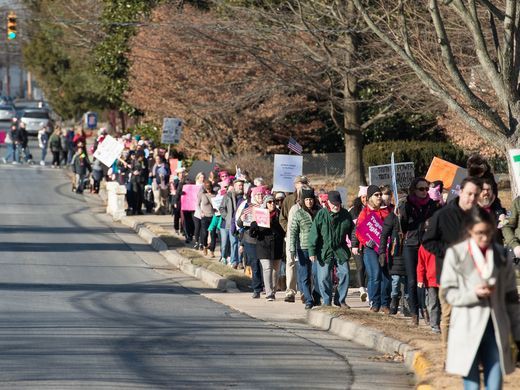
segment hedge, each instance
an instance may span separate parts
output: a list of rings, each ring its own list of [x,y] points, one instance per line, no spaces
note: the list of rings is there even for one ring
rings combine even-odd
[[[390,163],[392,151],[395,156],[395,162],[414,162],[415,172],[416,176],[425,176],[433,158],[438,157],[463,167],[466,166],[467,157],[462,149],[445,142],[417,141],[389,141],[369,144],[364,147],[363,152],[364,163],[367,170],[369,166],[388,164]]]

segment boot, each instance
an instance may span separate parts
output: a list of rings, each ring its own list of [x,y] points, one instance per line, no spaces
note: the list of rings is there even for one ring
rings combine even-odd
[[[423,309],[421,309],[421,311],[424,321],[425,321],[426,325],[430,325],[430,318],[428,310],[425,308]]]
[[[391,300],[390,306],[390,310],[389,314],[392,315],[396,315],[398,311],[398,309],[399,297],[392,297]]]
[[[419,323],[419,316],[415,314],[414,313],[411,317],[411,325],[415,327],[418,327]]]

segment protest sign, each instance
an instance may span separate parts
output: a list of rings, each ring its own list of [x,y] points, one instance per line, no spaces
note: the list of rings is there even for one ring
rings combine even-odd
[[[394,198],[394,203],[395,205],[399,205],[398,191],[397,178],[397,171],[394,157],[394,153],[392,151],[391,160],[391,167],[392,185],[391,185]]]
[[[213,163],[205,161],[195,160],[189,170],[188,175],[188,179],[192,181],[194,181],[196,177],[196,175],[200,172],[204,174],[207,179],[208,177],[210,172],[215,170],[216,164],[217,163]]]
[[[186,184],[182,187],[183,193],[181,196],[181,211],[194,211],[197,209],[198,199],[198,194],[203,186],[200,185]]]
[[[94,154],[95,158],[108,167],[111,167],[115,161],[119,158],[124,148],[124,145],[108,134],[103,141],[103,142],[99,144]]]
[[[294,180],[297,176],[302,175],[303,169],[303,156],[287,155],[275,154],[274,159],[273,186],[273,191],[294,192],[295,189],[294,184]]]
[[[462,168],[458,168],[456,172],[455,176],[453,179],[452,184],[447,197],[446,201],[449,202],[458,196],[460,191],[460,185],[463,180],[467,177],[467,170]]]
[[[253,218],[256,222],[258,226],[266,228],[270,228],[270,214],[268,209],[264,209],[259,207],[255,207],[253,211]]]
[[[8,132],[2,131],[0,131],[0,144],[4,144],[5,142],[6,137],[7,133]]]
[[[176,169],[180,167],[179,160],[175,158],[170,158],[169,161],[170,171],[174,176],[176,173]]]
[[[379,186],[386,185],[392,185],[392,164],[387,164],[385,165],[373,166],[369,167],[369,184]],[[415,176],[414,166],[414,162],[395,163],[395,170],[396,182],[398,189],[407,189],[410,185]]]
[[[254,207],[251,205],[249,205],[249,206],[243,209],[241,214],[240,216],[242,220],[243,225],[246,226],[250,226],[252,221],[253,221],[253,211]]]
[[[183,124],[181,119],[175,118],[163,118],[163,127],[162,132],[161,143],[166,144],[178,144],[180,141],[182,133],[182,128]]]
[[[466,176],[467,174],[465,169],[456,165],[452,163],[441,159],[437,157],[434,157],[431,164],[425,177],[427,181],[432,182],[438,180],[442,181],[445,189],[450,189],[455,185],[461,183],[455,183],[455,178],[458,174],[459,178],[462,175]]]
[[[383,220],[379,217],[377,213],[373,212],[368,214],[364,220],[357,226],[356,231],[360,236],[364,237],[366,241],[374,240],[375,245],[373,249],[377,252],[379,251],[380,241],[380,237],[382,232],[383,226]]]
[[[222,195],[218,195],[212,198],[211,197],[211,201],[213,209],[218,210],[219,210],[220,207],[222,203],[224,196]]]
[[[514,194],[516,189],[516,196],[520,195],[520,149],[510,149],[509,152],[510,163],[512,170],[512,177],[513,179],[512,188]]]

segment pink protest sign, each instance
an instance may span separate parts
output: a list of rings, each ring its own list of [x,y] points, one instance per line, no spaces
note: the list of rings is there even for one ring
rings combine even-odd
[[[203,185],[185,184],[183,187],[183,193],[181,196],[181,211],[193,211],[197,209],[198,195]]]
[[[373,240],[376,245],[373,249],[377,252],[379,252],[380,238],[382,231],[383,225],[383,221],[376,213],[372,212],[357,226],[356,231],[360,236],[364,237],[366,241]]]
[[[5,131],[0,131],[0,144],[4,144],[5,143],[6,133]]]
[[[269,211],[270,210],[257,207],[253,209],[253,218],[257,223],[258,226],[268,228],[270,227],[270,216]]]

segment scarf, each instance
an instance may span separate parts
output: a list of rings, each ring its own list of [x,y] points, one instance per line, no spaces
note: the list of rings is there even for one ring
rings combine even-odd
[[[469,241],[469,248],[470,254],[478,271],[480,275],[483,280],[487,280],[491,277],[493,273],[494,263],[494,259],[493,250],[492,246],[488,247],[484,256],[483,252],[474,240],[470,238]]]
[[[424,198],[420,198],[415,195],[416,194],[412,194],[408,196],[408,200],[417,208],[421,208],[427,205],[430,200],[430,198],[431,197],[427,196]]]

